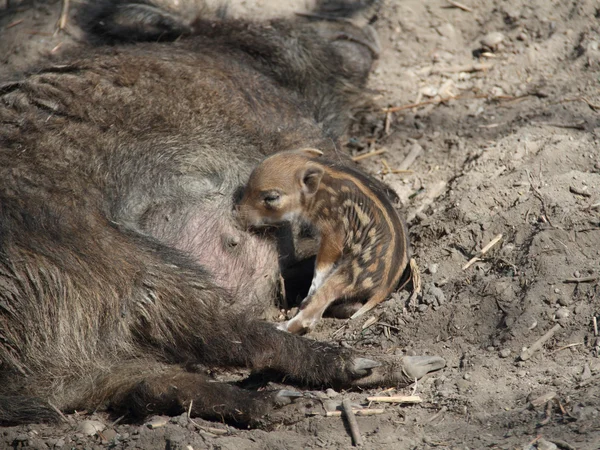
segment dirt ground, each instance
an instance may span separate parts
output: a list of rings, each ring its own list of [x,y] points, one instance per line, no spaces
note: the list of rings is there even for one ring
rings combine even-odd
[[[358,163],[391,185],[399,194],[409,223],[414,255],[422,271],[423,296],[407,306],[408,293],[403,291],[345,329],[342,321],[326,318],[311,337],[335,342],[374,354],[437,354],[447,359],[448,367],[404,390],[357,392],[314,392],[314,400],[278,411],[286,421],[274,430],[240,430],[198,420],[192,424],[184,414],[159,427],[114,424],[103,414],[74,414],[68,417],[73,423],[53,427],[41,425],[0,429],[0,445],[8,448],[221,449],[264,449],[349,448],[353,445],[346,423],[339,417],[325,417],[325,410],[335,409],[345,395],[366,408],[385,408],[384,414],[357,418],[366,449],[599,449],[600,443],[600,341],[595,320],[600,314],[600,7],[594,0],[461,0],[462,5],[448,0],[389,0],[383,4],[373,25],[380,34],[382,53],[370,82],[381,108],[360,116],[346,147],[354,154],[385,150]],[[51,52],[57,54],[75,43],[78,35],[53,34],[61,3],[48,1],[7,16],[0,8],[0,76]],[[307,10],[305,1],[280,7],[277,0],[240,1],[238,14],[274,15],[278,6],[284,14]],[[422,403],[410,405],[368,403],[367,395],[414,395],[422,397]],[[89,438],[82,427],[97,419],[107,427]],[[550,336],[537,352],[524,351],[549,331]],[[477,253],[498,235],[503,236],[484,256]],[[465,263],[478,255],[476,262],[466,269]]]

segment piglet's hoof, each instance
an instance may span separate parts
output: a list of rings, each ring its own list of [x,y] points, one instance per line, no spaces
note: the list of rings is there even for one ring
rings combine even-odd
[[[368,375],[353,381],[352,385],[362,387],[392,385],[399,387],[406,386],[423,377],[428,373],[444,368],[446,364],[445,360],[438,356],[409,356],[396,360],[392,359],[381,361],[381,365],[372,369]]]

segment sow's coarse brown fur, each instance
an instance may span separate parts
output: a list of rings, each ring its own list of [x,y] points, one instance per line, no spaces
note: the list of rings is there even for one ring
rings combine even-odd
[[[263,415],[283,397],[281,393],[248,391],[229,384],[212,382],[202,370],[190,370],[191,366],[247,367],[257,371],[270,369],[300,383],[346,385],[363,381],[370,363],[347,350],[284,333],[229,306],[252,297],[271,296],[279,275],[276,250],[270,243],[236,228],[232,212],[235,195],[259,160],[275,151],[314,146],[332,154],[353,106],[360,102],[359,93],[372,62],[368,35],[345,22],[277,21],[262,23],[202,18],[187,22],[146,3],[119,6],[111,2],[98,12],[94,31],[113,46],[82,49],[59,64],[46,65],[15,81],[0,83],[0,423],[12,423],[54,419],[56,410],[108,408],[129,411],[129,418],[154,413],[181,413],[193,401],[192,414],[246,424]],[[171,42],[123,43],[129,37],[151,41],[161,37]],[[382,378],[394,379],[392,365]]]

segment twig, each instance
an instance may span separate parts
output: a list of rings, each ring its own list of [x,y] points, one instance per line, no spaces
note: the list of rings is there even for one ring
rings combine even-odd
[[[24,19],[19,19],[12,22],[7,25],[6,25],[5,29],[9,29],[18,25],[24,21]]]
[[[551,328],[548,332],[541,337],[528,348],[522,351],[520,358],[523,361],[530,359],[533,354],[538,350],[542,348],[543,344],[551,338],[558,330],[562,328],[560,324],[556,324],[555,326]]]
[[[352,409],[353,413],[357,416],[366,416],[379,415],[385,413],[386,409],[378,409],[372,408],[374,409]],[[327,411],[324,415],[326,417],[339,417],[342,415],[342,411]],[[314,415],[319,415],[318,413]]]
[[[400,328],[384,322],[377,322],[377,325],[379,325],[383,327],[391,329],[395,331],[400,332],[401,330]]]
[[[576,188],[577,187],[571,186],[570,185],[569,190],[570,192],[584,197],[588,197],[588,198],[592,196],[592,194],[584,190]]]
[[[435,199],[441,195],[442,195],[445,190],[447,182],[440,180],[433,184],[428,187],[425,196],[421,201],[421,204],[414,210],[410,212],[407,218],[407,222],[411,223],[415,218],[418,215],[434,202]]]
[[[462,268],[462,270],[466,270],[467,269],[476,262],[480,260],[481,256],[483,256],[495,245],[501,240],[503,236],[502,234],[499,234],[493,238],[490,242],[479,251],[477,255],[467,262]]]
[[[111,423],[110,427],[112,428],[116,426],[122,419],[126,417],[125,413],[124,415],[123,415],[119,417]]]
[[[542,210],[544,217],[547,221],[553,228],[558,228],[553,225],[553,224],[548,214],[546,204],[542,194],[536,186],[535,187],[533,181],[533,177],[531,174],[529,170],[526,170],[532,191],[533,191],[535,196],[540,200],[542,206]]]
[[[430,75],[449,73],[459,73],[463,72],[467,73],[485,71],[493,67],[493,63],[468,63],[470,64],[442,67],[436,67],[431,69]],[[490,96],[484,95],[480,95],[473,98],[486,98]],[[514,99],[521,98],[521,96],[511,98]],[[459,96],[462,98],[464,96]]]
[[[389,113],[415,108],[432,104],[443,103],[455,99],[462,99],[462,96],[450,96],[445,98],[437,99],[432,99],[424,101],[405,105],[386,108],[385,107],[384,112]]]
[[[62,4],[61,11],[57,25],[58,30],[61,31],[65,29],[67,23],[69,10],[70,0],[62,0]]]
[[[342,408],[350,429],[354,446],[363,446],[363,441],[357,421],[354,412],[353,412],[351,403],[349,398],[345,398],[342,402]]]
[[[66,422],[67,423],[71,424],[71,422],[54,404],[50,402],[48,402],[48,405],[58,413],[62,420]]]
[[[355,163],[364,159],[382,154],[386,152],[388,150],[384,149],[379,149],[381,150],[371,151],[371,152],[360,155],[351,158]]]
[[[412,147],[409,153],[400,164],[398,167],[399,170],[408,170],[415,161],[423,152],[423,147],[416,142]]]
[[[372,402],[391,403],[404,403],[411,404],[420,403],[423,401],[421,397],[417,395],[413,395],[409,396],[379,396],[367,397],[367,400]]]
[[[575,278],[570,278],[563,280],[563,283],[582,283],[593,282],[595,281],[599,278],[595,276],[591,276],[587,277]]]
[[[396,112],[404,110],[416,108],[433,104],[445,103],[452,100],[472,100],[479,99],[496,100],[513,101],[523,99],[529,96],[534,96],[538,93],[528,93],[518,96],[482,94],[474,95],[465,95],[449,96],[441,98],[433,98],[429,100],[404,105],[385,108],[382,111],[386,113],[391,112]],[[451,67],[444,70],[439,69],[431,73],[442,73],[467,72],[487,70],[492,67],[492,64],[473,64],[475,65]]]
[[[568,348],[574,347],[577,346],[585,344],[582,342],[577,342],[579,343],[574,343],[563,346],[549,353],[549,355],[559,352]]]
[[[418,388],[418,378],[415,378],[413,389],[411,395],[411,396],[415,396],[416,392]]]
[[[384,131],[386,135],[390,135],[391,121],[392,117],[391,115],[392,113],[388,111],[386,114],[385,118],[384,127]]]
[[[472,11],[474,10],[469,7],[458,2],[451,0],[446,0],[450,5],[454,7],[462,10],[468,12],[474,12]]]
[[[427,419],[426,423],[430,423],[434,421],[442,415],[447,411],[447,407],[445,406],[443,406],[439,411],[428,419]]]
[[[577,97],[573,98],[565,99],[559,101],[553,104],[567,103],[568,102],[582,101],[586,103],[590,108],[596,112],[600,111],[600,105],[592,103],[590,100],[585,97]]]
[[[570,123],[548,122],[539,122],[531,121],[530,124],[538,126],[548,126],[552,127],[570,129],[585,130],[585,121],[582,121],[574,123]]]
[[[229,433],[227,432],[229,431],[218,428],[210,427],[206,427],[202,426],[196,422],[191,418],[191,413],[193,402],[191,399],[187,414],[188,421],[201,431],[202,431],[216,435],[224,435]]]
[[[592,320],[593,324],[594,336],[598,336],[598,329],[597,320],[596,316],[593,316]]]

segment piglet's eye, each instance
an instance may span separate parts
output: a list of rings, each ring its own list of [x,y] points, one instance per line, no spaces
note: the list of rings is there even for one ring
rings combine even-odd
[[[275,206],[279,203],[281,196],[282,195],[278,192],[274,191],[269,191],[271,192],[267,192],[262,195],[262,199],[265,205],[268,206],[274,207]]]

